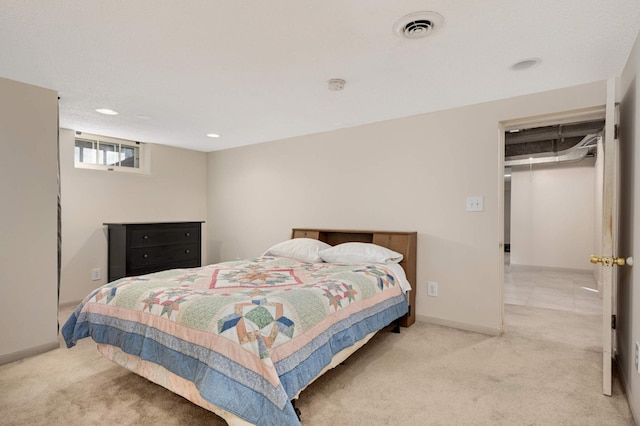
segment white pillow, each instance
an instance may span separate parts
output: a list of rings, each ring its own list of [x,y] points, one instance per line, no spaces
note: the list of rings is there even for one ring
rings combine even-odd
[[[307,238],[295,238],[277,244],[269,248],[263,255],[266,256],[270,255],[273,256],[285,257],[308,263],[318,263],[322,262],[322,258],[318,255],[320,251],[331,247],[330,245],[318,240]]]
[[[351,242],[337,245],[333,247],[323,250],[319,253],[321,257],[325,262],[350,264],[367,263],[399,263],[403,258],[402,254],[396,252],[381,246],[370,243],[365,243]]]

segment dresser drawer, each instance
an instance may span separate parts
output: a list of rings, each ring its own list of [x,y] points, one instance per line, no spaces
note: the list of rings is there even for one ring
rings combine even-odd
[[[128,254],[128,267],[132,269],[152,265],[159,265],[167,263],[173,263],[181,261],[195,260],[200,261],[200,243],[195,244],[173,245],[149,247],[132,248]]]
[[[200,241],[200,229],[197,227],[178,227],[180,228],[148,229],[135,229],[131,230],[130,235],[129,247],[131,248],[178,244],[186,244]]]

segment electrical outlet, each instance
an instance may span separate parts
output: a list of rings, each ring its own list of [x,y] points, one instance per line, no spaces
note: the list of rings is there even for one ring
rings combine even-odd
[[[428,282],[427,295],[433,297],[437,297],[438,293],[438,283],[436,282]]]
[[[101,269],[99,268],[93,268],[91,272],[91,276],[93,281],[97,281],[101,279]]]
[[[636,342],[635,345],[635,366],[638,373],[640,373],[640,366],[639,362],[640,350],[640,342]]]

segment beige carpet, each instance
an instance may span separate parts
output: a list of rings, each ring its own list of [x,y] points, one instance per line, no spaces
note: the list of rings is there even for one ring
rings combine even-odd
[[[598,316],[519,306],[506,305],[506,334],[497,338],[418,322],[398,335],[388,332],[380,333],[342,365],[327,373],[303,392],[298,402],[304,425],[632,425],[633,421],[624,395],[618,382],[614,383],[612,398],[601,395],[600,320]],[[197,425],[225,425],[219,417],[99,357],[91,340],[84,339],[73,349],[64,348],[0,367],[0,424],[7,425]]]

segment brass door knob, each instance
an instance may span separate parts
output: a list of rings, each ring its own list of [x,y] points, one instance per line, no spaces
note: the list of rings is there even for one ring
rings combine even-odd
[[[596,255],[590,255],[590,262],[594,264],[601,263],[606,267],[610,267],[614,265],[623,266],[627,265],[629,266],[633,266],[633,258],[631,257],[624,258],[620,257],[616,257],[606,256],[601,257]]]

